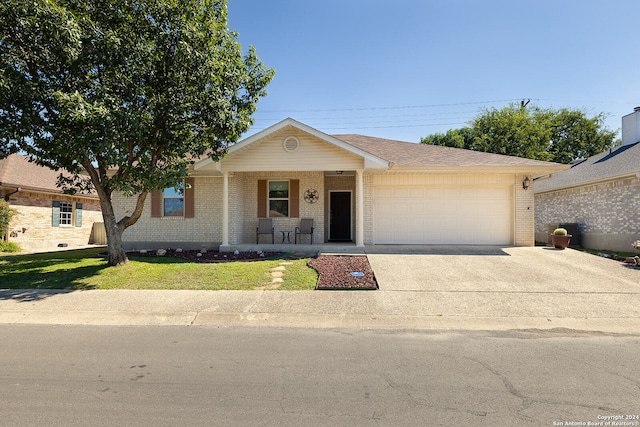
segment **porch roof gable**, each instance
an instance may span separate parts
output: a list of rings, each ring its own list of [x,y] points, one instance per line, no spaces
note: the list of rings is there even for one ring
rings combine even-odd
[[[270,136],[288,127],[292,127],[300,131],[310,135],[335,147],[362,158],[365,169],[387,169],[392,165],[389,161],[348,143],[295,120],[291,118],[287,118],[235,144],[228,149],[227,156],[239,155],[239,152],[251,146],[265,140]],[[211,158],[206,158],[199,161],[194,164],[194,169],[197,170],[207,167],[211,168],[211,164],[215,163],[215,168],[218,172],[222,170],[225,159],[215,162]]]

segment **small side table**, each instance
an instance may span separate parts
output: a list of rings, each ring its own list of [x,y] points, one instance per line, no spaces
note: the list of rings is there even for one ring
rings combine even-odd
[[[282,234],[282,243],[285,243],[285,238],[286,236],[287,243],[290,244],[291,244],[290,237],[290,233],[294,230],[281,230]]]

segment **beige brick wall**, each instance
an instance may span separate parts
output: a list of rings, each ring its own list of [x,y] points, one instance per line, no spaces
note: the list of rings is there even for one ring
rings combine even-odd
[[[374,179],[373,175],[363,174],[364,198],[364,234],[363,239],[366,246],[374,243],[374,219],[373,215],[374,209]]]
[[[222,177],[199,177],[194,180],[195,218],[169,217],[151,218],[151,199],[150,194],[146,199],[143,213],[138,222],[124,231],[123,235],[123,243],[127,249],[152,249],[160,247],[207,248],[216,248],[222,240]],[[135,207],[136,197],[125,197],[120,194],[114,194],[113,199],[114,210],[117,219],[130,214]]]
[[[325,177],[323,172],[237,172],[229,175],[229,217],[230,225],[229,244],[254,243],[257,224],[257,183],[258,179],[275,180],[300,179],[300,217],[314,219],[314,243],[322,243],[327,240],[328,202],[329,190],[348,190],[353,192],[353,235],[355,240],[356,232],[358,197],[355,176],[333,176]],[[203,178],[198,176],[195,180],[195,218],[150,218],[150,196],[147,200],[144,212],[138,223],[126,230],[123,237],[126,246],[140,249],[144,246],[180,245],[185,247],[190,241],[193,247],[217,247],[222,239],[222,177]],[[513,183],[514,193],[514,243],[518,246],[530,246],[534,244],[534,199],[532,187],[525,191],[521,186],[525,175],[492,176],[490,182],[506,184]],[[365,174],[363,178],[364,184],[364,244],[372,244],[374,239],[373,229],[374,175]],[[273,218],[277,241],[282,238],[281,230],[294,230],[299,224],[300,218]],[[130,213],[135,205],[135,199],[118,195],[113,198],[117,217]],[[312,205],[304,201],[303,196],[306,189],[316,189],[320,195],[320,200]]]
[[[534,205],[534,198],[533,181],[529,186],[528,190],[524,190],[522,183],[527,175],[515,175],[514,187],[515,191],[514,199],[515,203],[514,210],[514,242],[515,246],[535,246],[534,215],[535,210]]]
[[[21,191],[10,196],[9,202],[12,207],[18,210],[19,214],[11,223],[8,230],[9,240],[17,243],[26,251],[42,251],[53,250],[60,244],[67,244],[69,248],[80,247],[89,244],[94,222],[102,222],[102,216],[98,200],[88,199],[60,194],[53,194],[25,191]],[[54,200],[73,203],[73,208],[72,226],[52,227],[52,204]],[[76,227],[75,223],[77,202],[82,203],[82,227]]]
[[[583,246],[595,249],[602,249],[632,251],[630,243],[640,237],[640,179],[636,177],[622,179],[544,193],[536,194],[535,221],[536,239],[540,241],[546,241],[549,224],[568,223],[578,223],[583,237]]]

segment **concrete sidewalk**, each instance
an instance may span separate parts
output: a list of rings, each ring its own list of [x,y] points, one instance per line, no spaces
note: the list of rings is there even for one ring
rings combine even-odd
[[[379,291],[213,291],[105,290],[70,291],[28,290],[0,290],[0,324],[169,325],[194,325],[216,327],[253,326],[309,328],[439,330],[567,330],[640,335],[640,270],[627,268],[619,263],[576,251],[556,251],[545,248],[509,248],[473,251],[469,248],[443,251],[441,247],[438,251],[412,253],[370,254],[369,258],[380,286]]]
[[[0,323],[115,325],[194,325],[218,327],[249,326],[364,329],[459,330],[492,330],[567,329],[583,331],[640,335],[640,306],[637,295],[632,298],[627,295],[553,294],[452,292],[386,291],[137,291],[115,290],[103,291],[91,290],[66,292],[40,291],[0,291]]]

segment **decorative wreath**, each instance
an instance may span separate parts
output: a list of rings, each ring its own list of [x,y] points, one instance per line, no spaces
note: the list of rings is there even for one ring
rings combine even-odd
[[[318,201],[319,197],[318,191],[314,189],[309,189],[305,191],[304,196],[304,200],[308,203],[312,204]]]

